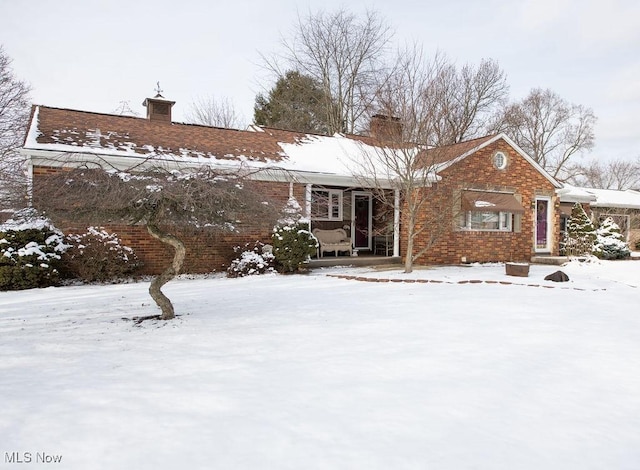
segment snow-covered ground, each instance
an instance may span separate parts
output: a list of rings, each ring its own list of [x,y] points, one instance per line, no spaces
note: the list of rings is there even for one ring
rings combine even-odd
[[[390,269],[340,268],[317,270],[307,276],[267,276],[233,279],[219,277],[175,280],[165,287],[181,316],[175,321],[135,323],[121,319],[157,313],[143,283],[102,286],[80,286],[0,293],[0,468],[13,468],[18,461],[32,460],[18,468],[42,467],[38,459],[62,458],[53,468],[100,469],[639,469],[640,457],[640,261],[573,263],[562,268],[572,280],[560,285],[542,279],[557,267],[532,266],[529,278],[505,277],[503,265],[419,269],[409,276]],[[439,280],[444,283],[400,282],[366,282],[333,277],[326,274],[390,279]],[[478,282],[458,284],[466,280],[512,282],[516,284]]]

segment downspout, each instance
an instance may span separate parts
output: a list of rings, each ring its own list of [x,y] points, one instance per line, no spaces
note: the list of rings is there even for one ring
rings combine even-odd
[[[19,153],[25,156],[27,165],[25,173],[26,173],[27,185],[27,203],[26,201],[28,207],[33,207],[33,163],[31,155],[24,149],[20,149]]]
[[[394,189],[394,220],[393,253],[393,257],[400,257],[400,246],[399,242],[400,234],[400,193],[398,189]]]
[[[309,230],[310,232],[312,228],[311,225],[311,200],[312,188],[312,184],[308,183],[305,187],[305,208],[304,213],[309,225]]]

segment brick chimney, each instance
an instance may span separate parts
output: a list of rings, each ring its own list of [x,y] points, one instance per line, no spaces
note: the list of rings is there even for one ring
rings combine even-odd
[[[400,118],[381,114],[376,114],[371,117],[370,124],[370,136],[380,140],[398,140],[402,138],[402,125]]]
[[[171,109],[175,102],[173,101],[167,100],[158,92],[154,98],[146,98],[142,104],[147,108],[147,119],[154,121],[159,121],[171,123]]]

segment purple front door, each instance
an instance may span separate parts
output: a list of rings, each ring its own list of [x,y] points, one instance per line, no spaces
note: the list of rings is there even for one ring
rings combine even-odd
[[[535,228],[536,226],[535,235],[536,251],[549,251],[549,229],[548,225],[549,205],[549,200],[545,199],[537,199],[536,201]]]

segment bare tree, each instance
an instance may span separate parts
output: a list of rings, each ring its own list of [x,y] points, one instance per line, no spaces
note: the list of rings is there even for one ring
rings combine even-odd
[[[434,90],[430,86],[442,70],[440,58],[427,63],[418,47],[401,55],[398,64],[384,86],[379,88],[376,95],[376,103],[381,114],[373,117],[370,132],[376,145],[363,147],[363,152],[352,164],[352,171],[365,187],[372,187],[376,199],[390,211],[398,207],[403,228],[403,243],[406,252],[404,262],[405,272],[411,272],[415,261],[429,250],[443,235],[451,230],[454,216],[450,190],[437,172],[444,156],[439,148],[430,148],[427,144],[433,137],[433,121],[438,116],[440,102],[428,94]],[[416,243],[419,237],[421,241],[419,247]]]
[[[175,317],[173,305],[160,288],[180,273],[186,254],[184,236],[197,231],[200,235],[224,231],[239,231],[245,228],[255,228],[255,223],[263,222],[265,228],[270,228],[277,219],[278,207],[266,200],[252,181],[242,171],[228,172],[216,171],[210,167],[194,168],[184,168],[172,171],[156,166],[146,168],[141,166],[124,171],[115,170],[105,162],[101,164],[91,162],[81,168],[71,169],[38,178],[33,182],[34,206],[58,222],[87,222],[91,223],[124,222],[144,225],[151,236],[172,248],[174,252],[172,264],[152,280],[149,293],[161,310],[161,319],[167,320]]]
[[[509,89],[503,72],[496,61],[483,59],[478,66],[467,64],[459,68],[442,53],[438,53],[431,59],[427,61],[420,46],[414,44],[398,53],[395,65],[389,75],[385,76],[376,91],[373,106],[377,113],[400,116],[410,113],[411,117],[404,116],[404,122],[415,123],[405,128],[405,137],[411,142],[418,142],[431,146],[443,146],[486,135],[495,129],[496,116],[504,107]]]
[[[323,12],[310,13],[305,17],[299,17],[291,38],[283,40],[283,54],[270,58],[263,56],[266,68],[279,77],[283,77],[283,71],[295,70],[314,79],[322,87],[325,97],[324,110],[330,133],[336,132],[355,133],[369,108],[378,76],[385,69],[384,60],[385,51],[392,35],[391,29],[376,12],[368,11],[362,19],[343,9],[332,12]]]
[[[199,124],[208,126],[228,128],[239,128],[244,127],[241,117],[237,113],[233,104],[228,98],[217,99],[212,96],[204,98],[199,98],[192,103],[186,113],[186,120],[190,123]]]
[[[140,113],[137,112],[132,109],[128,100],[123,100],[118,103],[118,106],[114,109],[112,113],[117,115],[124,116],[130,116],[139,117]]]
[[[555,178],[565,180],[571,176],[569,172],[571,159],[582,152],[590,150],[594,144],[594,127],[596,118],[592,110],[581,105],[569,103],[551,90],[533,89],[522,101],[511,105],[507,108],[499,128],[509,134],[518,145]]]
[[[467,64],[459,68],[444,56],[438,54],[432,63],[433,72],[426,86],[423,98],[426,106],[432,110],[430,118],[431,125],[429,143],[435,146],[449,145],[473,138],[482,136],[489,133],[494,116],[506,101],[509,88],[506,82],[506,77],[496,61],[489,59],[483,59],[478,66]]]
[[[572,175],[571,180],[574,184],[595,188],[623,190],[628,189],[640,189],[640,156],[634,161],[619,159],[606,162],[607,163],[594,160],[584,165],[577,165],[573,166],[571,171]]]
[[[5,52],[2,46],[0,46],[0,189],[2,193],[0,200],[5,207],[0,208],[14,208],[24,206],[26,193],[26,177],[23,158],[17,152],[18,148],[22,145],[29,115],[29,99],[30,88],[27,83],[16,78],[11,67],[11,60]]]

